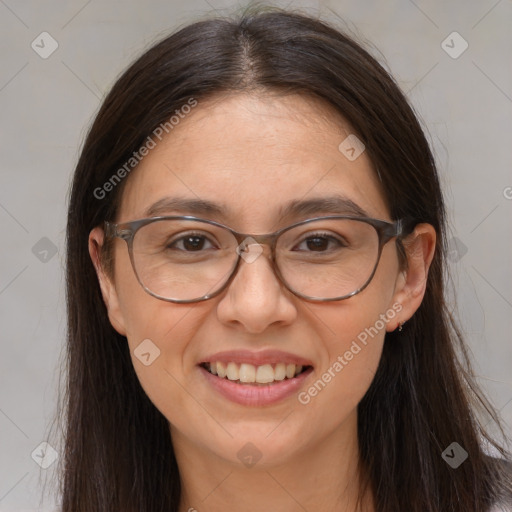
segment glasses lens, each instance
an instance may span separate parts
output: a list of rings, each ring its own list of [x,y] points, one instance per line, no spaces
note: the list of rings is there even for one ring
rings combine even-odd
[[[133,257],[135,270],[142,285],[154,294],[162,298],[178,300],[192,300],[201,298],[218,290],[228,279],[237,261],[237,242],[233,235],[225,229],[205,222],[196,221],[163,219],[155,221],[140,228],[133,239]]]
[[[276,261],[283,279],[291,289],[298,293],[312,298],[327,299],[349,295],[363,287],[371,277],[377,264],[379,253],[379,237],[376,229],[364,221],[345,219],[313,221],[293,228],[284,232],[279,239],[276,249]]]

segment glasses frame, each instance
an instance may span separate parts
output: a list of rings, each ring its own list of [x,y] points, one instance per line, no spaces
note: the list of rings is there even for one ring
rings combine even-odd
[[[146,218],[120,223],[115,223],[104,221],[104,230],[106,239],[119,238],[126,242],[133,271],[139,283],[148,294],[163,301],[183,304],[201,302],[215,297],[224,291],[229,285],[237,273],[242,259],[241,251],[236,250],[238,257],[231,273],[224,284],[216,291],[195,299],[172,299],[161,296],[151,291],[140,279],[136,269],[133,252],[133,240],[138,230],[151,223],[163,220],[185,220],[196,221],[226,229],[236,238],[239,248],[246,238],[251,238],[260,245],[269,245],[271,254],[270,259],[273,272],[286,289],[299,298],[313,302],[325,302],[340,301],[351,297],[359,293],[367,287],[373,278],[379,264],[383,247],[388,242],[394,238],[400,239],[407,235],[410,230],[405,228],[405,224],[403,219],[392,222],[361,216],[339,215],[330,215],[311,218],[290,225],[272,233],[262,234],[254,234],[240,233],[221,223],[212,220],[199,218],[194,216],[161,216]],[[287,231],[296,227],[320,220],[335,220],[342,219],[359,221],[371,225],[377,232],[379,241],[377,258],[371,275],[362,286],[349,294],[332,298],[320,298],[307,296],[296,291],[284,280],[276,261],[276,247],[278,238]]]

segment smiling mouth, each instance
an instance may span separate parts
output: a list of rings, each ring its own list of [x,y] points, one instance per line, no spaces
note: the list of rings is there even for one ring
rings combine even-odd
[[[266,364],[258,366],[245,363],[240,364],[233,362],[226,363],[222,362],[204,362],[199,365],[213,375],[219,378],[228,380],[238,384],[259,385],[267,385],[293,379],[313,367],[311,366],[303,366],[290,363],[288,364],[284,363]]]

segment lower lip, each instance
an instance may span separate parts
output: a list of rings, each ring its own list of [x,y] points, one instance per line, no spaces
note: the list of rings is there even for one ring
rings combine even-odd
[[[221,395],[234,402],[242,405],[251,406],[263,406],[277,403],[297,393],[307,377],[312,373],[313,368],[309,368],[294,378],[276,382],[266,385],[239,384],[233,381],[214,375],[200,365],[199,368],[206,379]]]

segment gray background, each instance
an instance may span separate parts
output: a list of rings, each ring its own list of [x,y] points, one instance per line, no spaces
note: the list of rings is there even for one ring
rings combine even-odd
[[[86,130],[103,96],[126,65],[147,46],[175,28],[217,9],[221,15],[242,4],[223,0],[151,1],[115,0],[34,1],[0,0],[0,90],[1,132],[0,231],[2,239],[0,285],[1,354],[0,359],[0,511],[39,510],[40,483],[53,472],[56,464],[43,471],[30,455],[46,438],[56,405],[59,365],[65,335],[64,252],[66,206],[69,183]],[[511,261],[512,183],[511,167],[512,76],[510,62],[512,51],[512,4],[511,0],[389,1],[326,0],[277,3],[320,14],[328,20],[342,17],[350,30],[372,43],[371,52],[384,62],[412,101],[434,147],[448,203],[452,239],[451,268],[453,278],[451,295],[459,298],[458,314],[471,349],[480,381],[510,429],[512,422],[512,290]],[[58,42],[58,50],[43,60],[30,45],[45,30]],[[463,41],[452,36],[442,43],[455,30],[470,47],[456,59],[447,54],[461,51]],[[55,498],[47,498],[43,510],[52,510]]]

